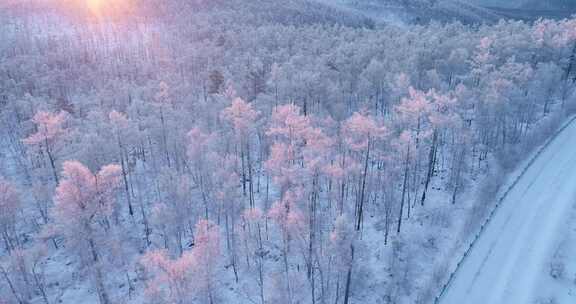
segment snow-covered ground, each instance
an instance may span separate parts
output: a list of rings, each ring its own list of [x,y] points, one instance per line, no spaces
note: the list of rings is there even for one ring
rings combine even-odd
[[[562,235],[559,237],[559,241],[554,248],[554,252],[547,266],[541,270],[541,274],[538,279],[538,296],[536,300],[536,304],[555,304],[572,303],[576,302],[576,261],[573,256],[576,256],[576,206],[573,206],[568,219],[563,223],[564,227]]]
[[[478,304],[538,303],[544,296],[543,292],[552,290],[556,287],[546,285],[555,283],[545,277],[550,276],[551,262],[557,254],[559,246],[566,237],[566,233],[570,228],[567,224],[576,201],[576,149],[573,144],[576,140],[576,123],[574,121],[549,144],[524,173],[502,202],[495,214],[455,275],[454,279],[439,302],[445,304]],[[573,284],[563,291],[562,302],[553,303],[575,303],[576,296],[569,288],[575,288]]]

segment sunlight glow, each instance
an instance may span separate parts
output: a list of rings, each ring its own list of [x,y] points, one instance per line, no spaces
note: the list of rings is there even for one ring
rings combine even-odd
[[[127,17],[135,9],[135,5],[134,0],[75,0],[82,6],[86,9],[88,13],[94,17],[101,18],[118,18]]]
[[[86,5],[89,10],[95,14],[100,15],[102,12],[103,7],[106,1],[108,0],[86,0]]]

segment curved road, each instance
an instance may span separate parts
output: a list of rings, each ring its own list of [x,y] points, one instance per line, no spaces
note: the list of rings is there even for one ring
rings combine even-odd
[[[511,190],[465,260],[440,302],[444,304],[532,304],[537,296],[539,277],[548,274],[548,267],[554,248],[564,232],[564,224],[568,219],[569,212],[576,202],[576,122],[572,122],[543,151]]]

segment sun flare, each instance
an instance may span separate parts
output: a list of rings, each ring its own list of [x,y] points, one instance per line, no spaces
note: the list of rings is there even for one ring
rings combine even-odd
[[[90,12],[91,12],[97,15],[100,15],[105,4],[105,2],[109,2],[109,0],[85,0],[86,2],[86,6]]]
[[[130,13],[134,8],[134,0],[78,0],[83,8],[90,14],[97,17],[121,17]]]

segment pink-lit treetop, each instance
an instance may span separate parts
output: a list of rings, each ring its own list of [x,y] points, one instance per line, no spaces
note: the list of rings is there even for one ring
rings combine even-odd
[[[258,222],[262,220],[264,216],[264,215],[261,209],[257,207],[253,207],[255,208],[249,208],[245,209],[242,213],[242,218],[248,222]]]
[[[294,155],[294,149],[292,145],[276,142],[270,148],[270,154],[269,158],[265,163],[266,170],[271,174],[273,181],[281,187],[288,187],[292,183],[298,179],[299,170],[288,164],[296,162]]]
[[[220,255],[220,229],[216,224],[208,220],[202,219],[195,225],[195,246],[193,252],[197,261],[214,266]]]
[[[395,108],[400,120],[405,126],[409,130],[416,132],[419,138],[426,138],[431,134],[434,129],[457,125],[461,121],[457,111],[458,101],[451,92],[444,94],[432,89],[426,92],[410,88],[408,97],[402,99],[402,102]]]
[[[269,129],[266,134],[269,136],[277,137],[284,141],[293,142],[296,144],[303,144],[308,131],[311,126],[309,117],[300,115],[300,109],[298,106],[291,104],[283,105],[274,108],[272,115]]]
[[[128,117],[124,114],[115,110],[113,110],[109,113],[108,117],[110,121],[116,128],[121,129],[125,128],[128,126],[129,122]]]
[[[572,19],[557,21],[543,19],[536,22],[534,26],[533,35],[536,42],[541,45],[549,45],[555,47],[566,47],[576,42],[576,19]]]
[[[31,145],[35,145],[46,146],[47,149],[51,149],[55,142],[61,138],[66,134],[65,123],[68,115],[64,112],[54,113],[43,111],[41,111],[36,113],[32,119],[32,122],[36,124],[36,133],[34,133],[24,140],[24,143]]]
[[[494,60],[498,57],[493,54],[493,49],[494,39],[491,37],[482,37],[479,42],[472,58],[472,74],[479,80],[484,75],[494,68]]]
[[[147,284],[147,294],[151,297],[159,298],[170,303],[187,303],[198,296],[211,298],[215,283],[215,276],[220,256],[220,234],[219,227],[215,224],[207,220],[200,220],[195,227],[195,241],[193,249],[185,252],[178,259],[171,259],[165,250],[157,250],[149,252],[141,259],[142,263],[153,277]]]
[[[409,89],[409,97],[403,98],[400,104],[396,106],[395,110],[399,116],[404,122],[415,125],[425,116],[432,110],[430,96],[424,92],[415,89],[411,87]]]
[[[328,164],[328,160],[330,156],[331,152],[331,148],[334,142],[331,138],[327,136],[321,128],[317,127],[310,127],[305,135],[306,141],[306,145],[302,152],[305,165],[308,170],[312,172],[316,170],[324,167]]]
[[[331,245],[332,253],[337,257],[335,261],[339,267],[344,267],[348,266],[351,261],[351,245],[353,245],[355,238],[355,232],[351,227],[350,223],[345,215],[341,215],[336,218],[332,232],[330,234],[330,241]]]
[[[114,194],[119,184],[120,180],[121,168],[117,165],[108,165],[103,167],[98,173],[94,174],[91,171],[78,161],[66,161],[63,165],[63,178],[58,186],[54,197],[56,214],[59,219],[66,221],[91,221],[95,215],[101,214],[105,215],[110,214],[114,206]]]
[[[311,173],[324,166],[327,156],[329,156],[329,149],[333,142],[320,128],[313,125],[311,117],[300,114],[300,107],[291,104],[276,107],[273,111],[269,129],[266,134],[276,140],[271,147],[271,154],[265,165],[267,169],[272,175],[275,182],[283,188],[289,184],[294,185],[296,180],[302,180],[301,178],[306,172]]]
[[[238,165],[239,159],[234,155],[229,154],[224,156],[218,156],[217,160],[220,165],[214,170],[214,174],[217,185],[216,198],[217,198],[225,203],[232,203],[232,201],[238,199],[238,189],[240,186],[240,177]]]
[[[432,104],[432,110],[429,116],[429,120],[432,126],[436,128],[442,128],[453,127],[458,126],[461,122],[461,118],[457,112],[458,100],[454,96],[454,94],[443,94],[438,92],[434,90],[430,90],[428,94],[430,96]]]
[[[173,100],[171,95],[170,94],[170,86],[165,82],[163,81],[159,83],[158,90],[154,96],[154,102],[159,106],[164,107],[168,107],[173,105]]]
[[[363,151],[367,149],[370,142],[376,139],[384,138],[388,133],[387,129],[371,116],[356,112],[344,123],[343,132],[345,142],[351,150],[358,152],[359,151]]]
[[[147,284],[146,293],[148,297],[166,301],[170,301],[174,303],[180,303],[190,297],[191,292],[193,285],[192,281],[195,262],[193,255],[190,251],[186,252],[179,259],[170,259],[166,250],[155,250],[147,253],[142,257],[141,261],[151,275],[152,273],[152,278]]]
[[[286,232],[292,230],[296,230],[303,226],[304,216],[297,206],[298,201],[303,199],[302,196],[303,191],[299,188],[288,190],[282,199],[274,203],[268,212],[268,216],[273,220]]]
[[[241,98],[237,97],[232,100],[231,105],[223,110],[221,114],[222,118],[230,123],[234,127],[234,132],[238,138],[242,138],[248,134],[250,129],[254,127],[254,123],[260,114],[260,112],[254,109],[252,105]]]

